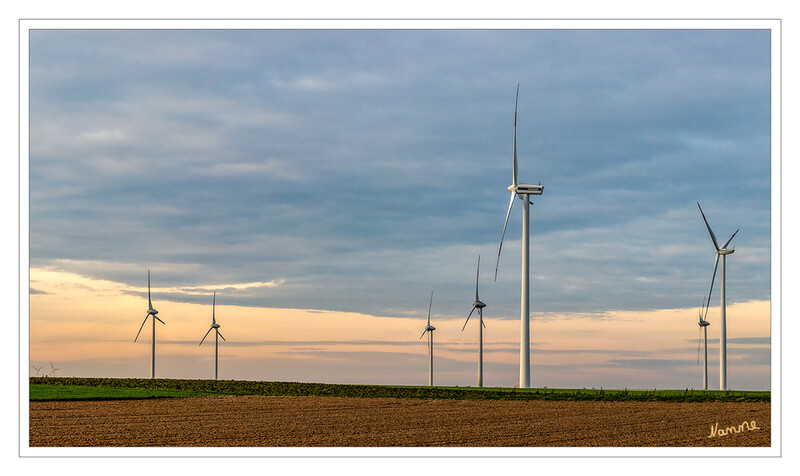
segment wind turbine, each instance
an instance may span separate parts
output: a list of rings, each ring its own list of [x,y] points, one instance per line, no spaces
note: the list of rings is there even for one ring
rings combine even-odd
[[[728,245],[740,229],[737,229],[724,245],[720,248],[713,232],[698,202],[696,202],[700,211],[712,240],[716,254],[714,270],[712,276],[711,285],[706,306],[708,308],[718,265],[720,260],[720,256],[722,257],[721,276],[721,313],[720,336],[720,390],[727,390],[727,382],[726,378],[727,368],[726,356],[727,352],[726,345],[726,256],[733,253],[735,249],[727,249]]]
[[[482,310],[487,305],[479,300],[478,286],[480,263],[480,256],[479,254],[476,279],[476,288],[475,301],[473,302],[473,306],[462,328],[462,332],[463,332],[473,312],[477,309],[480,323],[479,326],[479,368],[478,387],[483,387],[483,328],[486,327],[483,321]]]
[[[153,317],[152,332],[152,343],[151,366],[150,379],[155,378],[155,321],[157,320],[163,324],[166,324],[155,315],[159,312],[157,310],[153,309],[150,291],[150,272],[148,269],[148,296],[149,308],[145,318],[134,341],[136,342],[141,331],[148,318],[151,316]]]
[[[218,378],[218,343],[220,336],[224,341],[225,339],[219,331],[220,325],[216,323],[215,316],[215,291],[212,303],[212,324],[206,334],[201,341],[199,345],[202,345],[203,342],[212,329],[215,330],[215,380],[219,379]]]
[[[421,339],[428,332],[428,347],[430,360],[429,375],[429,386],[433,386],[433,332],[435,331],[435,327],[431,326],[430,319],[433,292],[432,290],[429,306],[429,310],[428,314],[427,325],[419,339]]]
[[[704,361],[703,384],[703,390],[708,390],[708,359],[707,336],[707,327],[709,326],[709,322],[704,319],[703,306],[701,305],[699,312],[699,330],[702,329],[704,336]],[[699,363],[699,338],[698,340],[698,365]],[[705,297],[704,295],[703,302],[706,301]],[[708,309],[706,306],[706,316]]]
[[[530,291],[529,280],[529,249],[530,213],[529,209],[530,203],[530,195],[541,195],[543,191],[543,185],[518,184],[517,175],[518,165],[516,140],[518,95],[519,89],[518,84],[515,107],[513,155],[513,183],[507,188],[511,193],[508,209],[498,252],[495,276],[496,281],[499,262],[504,236],[515,197],[523,200],[522,231],[522,268],[521,285],[520,370],[519,387],[524,388],[530,388],[530,328],[529,295]]]
[[[55,377],[56,371],[60,370],[62,369],[56,368],[55,368],[52,362],[53,361],[50,361],[51,367],[52,371],[51,369],[50,375],[54,377]]]
[[[36,376],[38,377],[41,370],[43,366],[35,367],[37,366],[32,365],[32,366],[36,371]]]

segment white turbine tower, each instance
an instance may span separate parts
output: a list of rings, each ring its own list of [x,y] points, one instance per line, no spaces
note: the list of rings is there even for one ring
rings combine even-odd
[[[710,304],[711,294],[718,265],[720,260],[720,256],[722,257],[721,276],[721,310],[720,333],[720,390],[727,390],[727,368],[726,329],[726,256],[733,253],[734,249],[727,249],[728,245],[740,229],[735,232],[721,248],[719,247],[715,236],[698,202],[697,204],[712,240],[716,253],[714,271],[712,275],[711,286],[708,297],[708,301]]]
[[[219,331],[220,325],[216,323],[215,316],[215,292],[212,303],[212,324],[206,334],[201,341],[199,345],[201,345],[211,330],[215,330],[215,380],[219,379],[218,378],[218,344],[220,336],[225,342],[225,339]]]
[[[433,344],[434,346],[433,337],[433,332],[435,331],[435,327],[431,326],[430,319],[433,291],[432,291],[429,305],[429,309],[427,321],[427,325],[419,339],[421,339],[428,332],[428,346],[430,363],[429,366],[429,386],[433,386]]]
[[[520,370],[519,384],[520,388],[530,388],[530,319],[529,294],[530,290],[529,281],[529,241],[530,221],[529,217],[530,195],[541,195],[543,191],[543,185],[518,184],[517,175],[518,168],[516,139],[518,95],[519,89],[518,84],[515,108],[513,154],[513,183],[507,188],[511,193],[508,209],[498,252],[495,276],[496,281],[499,262],[504,236],[515,197],[523,200],[522,233],[522,266],[521,287]]]
[[[476,280],[476,291],[472,309],[469,314],[462,328],[462,332],[463,332],[471,316],[476,309],[478,310],[479,321],[479,368],[478,387],[483,387],[483,328],[486,327],[483,321],[482,309],[487,305],[479,300],[478,288],[480,261],[480,255],[478,261]]]
[[[155,378],[155,321],[157,320],[163,324],[166,324],[155,315],[159,312],[157,310],[153,309],[150,292],[150,272],[148,269],[148,296],[149,308],[145,318],[134,341],[136,342],[141,331],[148,318],[151,316],[153,317],[152,330],[152,343],[151,366],[150,379]]]
[[[703,306],[706,300],[704,295],[703,302],[699,310],[699,330],[702,330],[704,339],[704,361],[703,384],[703,390],[708,390],[708,358],[707,335],[707,327],[709,326],[709,322],[704,319]],[[698,337],[698,365],[699,363],[699,346],[700,342]],[[705,310],[707,316],[707,306]]]

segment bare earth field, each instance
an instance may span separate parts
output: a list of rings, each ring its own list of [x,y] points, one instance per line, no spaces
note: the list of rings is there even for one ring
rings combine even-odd
[[[280,447],[457,446],[497,447],[530,446],[565,447],[590,446],[770,446],[770,404],[758,402],[711,402],[707,403],[459,400],[321,397],[209,396],[205,397],[135,400],[30,402],[30,446],[220,446]],[[748,422],[749,430],[711,437],[711,427],[717,424],[720,431],[734,425],[738,431],[743,422]]]

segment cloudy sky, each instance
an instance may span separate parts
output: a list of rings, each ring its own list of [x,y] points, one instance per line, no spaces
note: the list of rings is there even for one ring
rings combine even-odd
[[[697,207],[698,200],[721,242],[735,232],[736,253],[728,258],[729,383],[736,388],[770,387],[771,211],[771,31],[764,29],[484,29],[243,30],[35,29],[29,31],[30,342],[33,364],[57,359],[68,375],[148,376],[150,342],[131,342],[147,310],[147,269],[152,270],[153,302],[163,320],[164,376],[207,378],[209,349],[199,365],[197,344],[207,328],[212,292],[216,291],[228,355],[241,361],[227,378],[426,384],[427,347],[420,339],[432,290],[442,384],[472,385],[476,334],[459,331],[474,298],[476,262],[481,255],[481,299],[487,303],[487,384],[514,386],[518,373],[521,206],[512,211],[496,281],[493,276],[511,180],[515,91],[519,84],[518,145],[520,181],[545,185],[531,210],[532,384],[555,386],[656,386],[697,387],[697,308],[708,291],[714,262],[713,246]],[[717,357],[719,289],[716,285],[709,314],[709,358]],[[60,344],[75,327],[102,331],[71,347]],[[711,388],[716,388],[717,368],[710,365]],[[598,366],[590,372],[579,371],[589,360]]]

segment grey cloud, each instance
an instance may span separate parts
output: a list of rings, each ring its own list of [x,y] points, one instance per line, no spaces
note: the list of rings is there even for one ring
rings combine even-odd
[[[509,319],[518,313],[520,204],[512,214],[497,283],[491,279],[510,181],[514,89],[521,82],[518,137],[521,179],[546,185],[532,210],[533,310],[582,312],[695,306],[706,290],[713,264],[708,238],[694,202],[700,200],[719,235],[741,228],[728,276],[728,302],[770,298],[769,32],[753,30],[339,31],[72,31],[49,30],[31,33],[31,265],[51,265],[63,259],[81,273],[140,287],[147,267],[158,269],[157,280],[170,287],[281,280],[284,287],[236,295],[236,304],[355,311],[384,315],[390,312],[423,313],[430,289],[436,289],[434,308],[450,319],[469,306],[476,254],[482,255],[482,283],[490,316]],[[163,298],[192,301],[195,297],[177,294]]]

